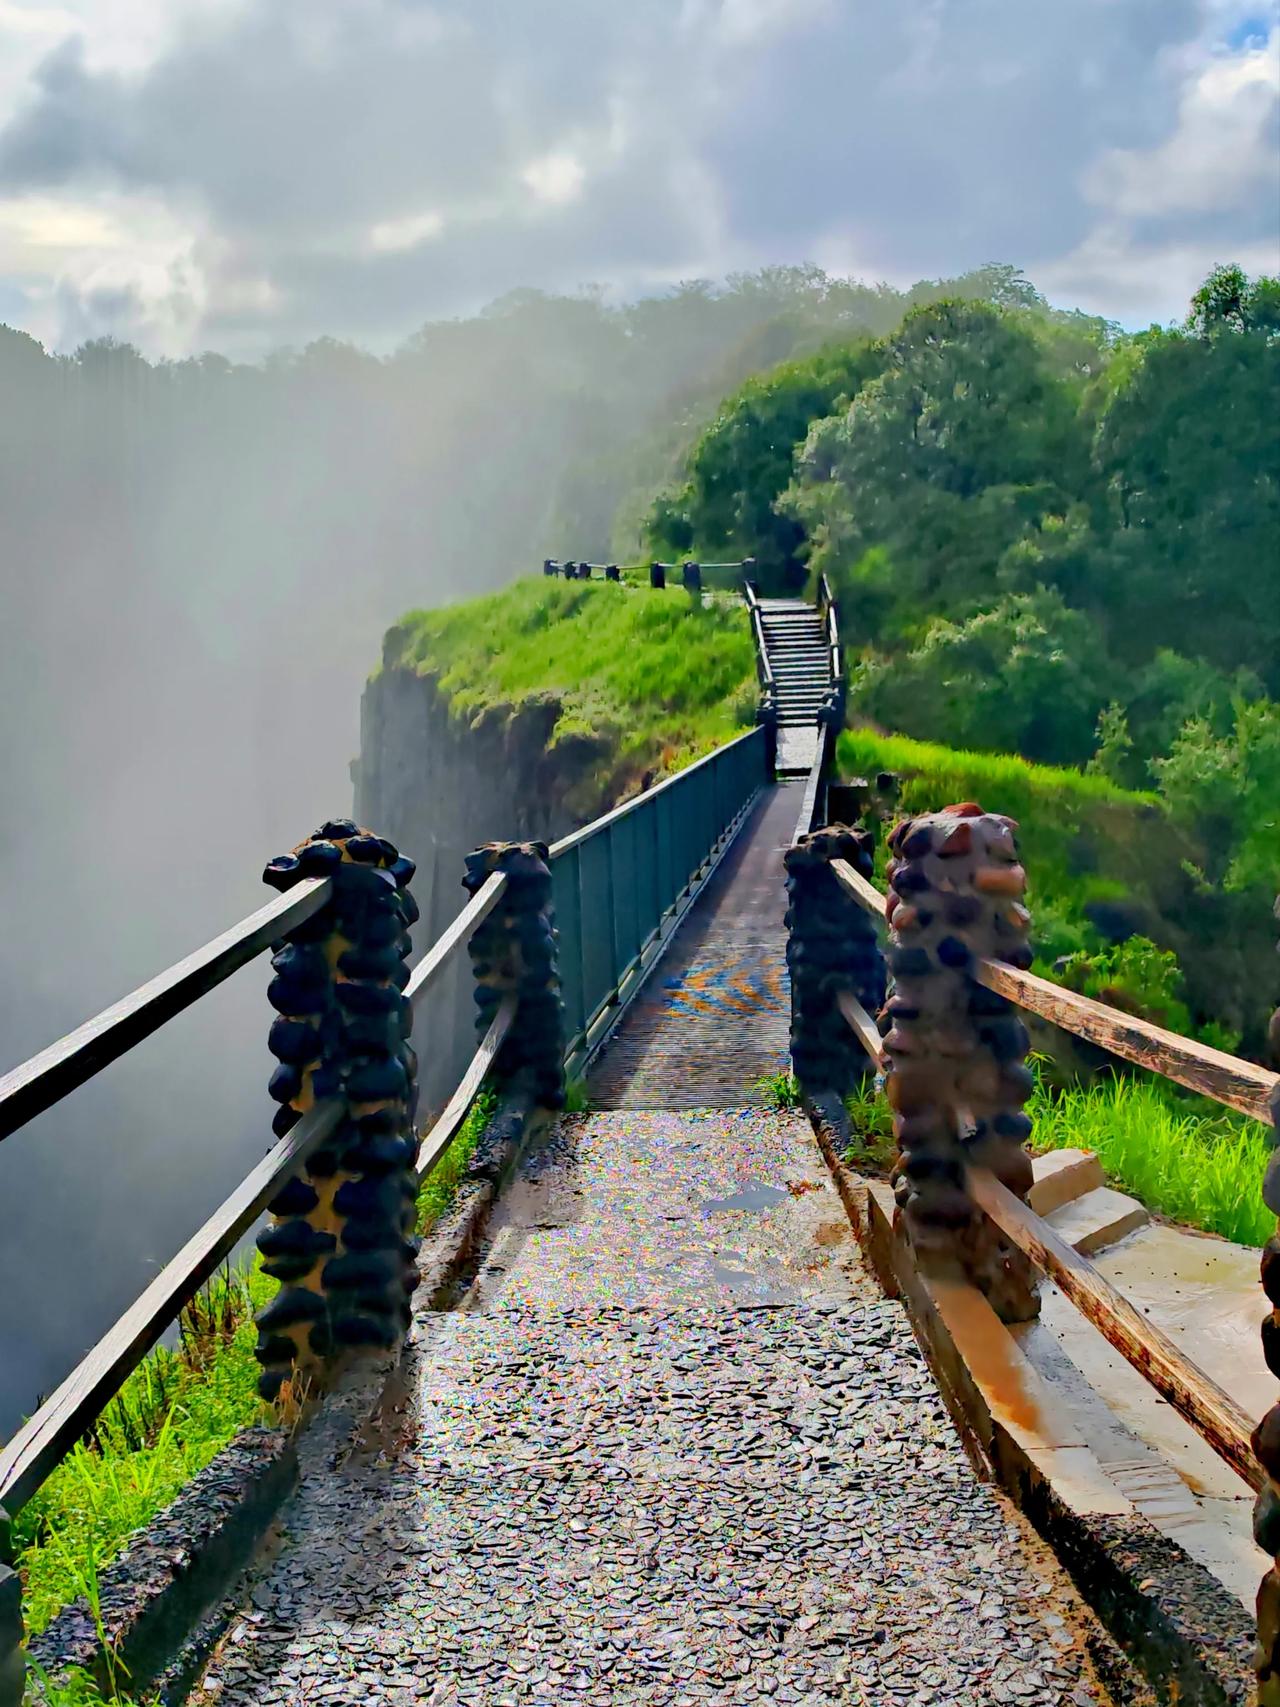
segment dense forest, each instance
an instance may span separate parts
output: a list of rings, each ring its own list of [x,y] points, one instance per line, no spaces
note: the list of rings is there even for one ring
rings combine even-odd
[[[1050,951],[1074,955],[1082,979],[1120,942],[1156,943],[1186,958],[1195,1015],[1221,1040],[1255,1046],[1271,983],[1267,917],[1280,872],[1280,282],[1220,266],[1195,296],[1184,326],[1125,336],[1106,323],[1056,311],[1012,279],[999,301],[921,304],[888,336],[836,342],[742,385],[694,444],[681,475],[653,504],[648,527],[655,552],[756,558],[765,577],[784,585],[825,573],[836,592],[851,668],[850,720],[938,743],[1081,767],[1162,802],[1165,844],[1180,834],[1177,887],[1155,909],[1122,889],[1088,918],[1046,918]],[[1166,958],[1164,985],[1180,974]]]

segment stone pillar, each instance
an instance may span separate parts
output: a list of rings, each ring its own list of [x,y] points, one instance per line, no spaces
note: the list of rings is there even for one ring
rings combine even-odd
[[[1269,1410],[1254,1432],[1251,1443],[1267,1478],[1255,1502],[1252,1531],[1257,1545],[1277,1562],[1262,1580],[1257,1598],[1258,1642],[1256,1658],[1259,1707],[1280,1707],[1280,1402]],[[1280,1227],[1262,1250],[1261,1279],[1271,1311],[1262,1322],[1263,1354],[1270,1372],[1280,1379]],[[1280,1217],[1280,1097],[1275,1098],[1271,1113],[1271,1152],[1263,1180],[1263,1198],[1267,1208]],[[1269,1036],[1273,1059],[1280,1065],[1280,1007],[1270,1021]],[[1275,914],[1280,919],[1280,899]]]
[[[571,580],[576,578],[577,568],[576,563],[571,560],[567,560],[562,566],[562,574],[565,579]]]
[[[700,593],[702,589],[701,565],[691,560],[685,562],[682,566],[682,583],[685,590],[691,593]]]
[[[791,993],[790,1049],[794,1073],[808,1105],[826,1108],[850,1095],[874,1066],[836,1003],[840,992],[850,990],[866,1011],[873,1016],[884,1002],[886,974],[873,919],[843,890],[830,868],[831,860],[844,860],[869,879],[872,874],[872,838],[862,831],[832,825],[803,837],[783,856],[787,875],[787,956]]]
[[[476,982],[477,1032],[485,1035],[505,995],[514,994],[517,1004],[516,1016],[494,1064],[495,1077],[506,1089],[527,1094],[536,1106],[556,1110],[565,1106],[565,1032],[557,964],[557,943],[547,845],[538,843],[490,843],[467,857],[464,886],[473,896],[495,871],[504,873],[508,881],[501,900],[471,936],[469,947]]]
[[[967,1193],[965,1170],[969,1162],[987,1169],[1024,1200],[1034,1177],[1024,1145],[1032,1126],[1022,1109],[1034,1085],[1027,1065],[1028,1033],[1011,1002],[979,985],[970,974],[974,959],[985,957],[1025,969],[1030,963],[1024,872],[1018,861],[1014,822],[967,803],[899,823],[890,836],[889,966],[895,985],[881,1020],[887,1061],[886,1084],[899,1150],[893,1173],[895,1196],[917,1259],[926,1272],[962,1274],[980,1287],[1004,1321],[1030,1320],[1039,1308],[1033,1265],[977,1209]]]
[[[662,563],[653,561],[650,565],[650,587],[659,590],[665,588],[665,569]]]
[[[0,1707],[22,1707],[25,1679],[24,1638],[21,1580],[14,1566],[9,1519],[0,1507]]]
[[[333,1359],[348,1347],[386,1351],[396,1346],[409,1325],[411,1291],[417,1282],[414,1258],[417,1062],[409,1042],[413,1014],[403,992],[408,980],[409,931],[419,914],[408,887],[416,867],[390,843],[346,820],[326,822],[312,839],[267,866],[264,881],[283,891],[309,876],[330,878],[333,898],[272,957],[276,975],[267,994],[277,1013],[268,1041],[279,1062],[269,1092],[279,1105],[272,1127],[281,1136],[320,1100],[337,1096],[346,1104],[341,1125],[269,1205],[274,1221],[257,1238],[265,1272],[281,1282],[280,1292],[259,1315],[260,1392],[271,1402],[296,1378],[320,1386]]]
[[[618,564],[609,564],[605,566],[604,575],[606,581],[616,583],[620,581],[620,572]]]
[[[558,574],[558,566],[556,562],[548,559],[543,561],[543,573],[544,577],[556,577]]]

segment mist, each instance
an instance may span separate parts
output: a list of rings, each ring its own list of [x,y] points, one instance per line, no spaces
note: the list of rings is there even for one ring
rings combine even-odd
[[[0,327],[0,894],[0,1071],[17,1063],[263,903],[262,864],[350,805],[361,692],[387,626],[406,609],[479,594],[558,555],[601,557],[637,549],[642,509],[718,398],[745,375],[832,336],[889,329],[908,303],[943,291],[935,282],[903,295],[797,268],[771,271],[611,308],[591,292],[567,299],[519,292],[472,319],[429,324],[389,359],[327,340],[247,366],[215,356],[158,364],[109,339],[54,357],[21,331]],[[61,1105],[0,1145],[0,1435],[49,1391],[269,1146],[266,966],[260,960]],[[973,295],[1008,290],[1013,269],[989,269],[962,282]]]

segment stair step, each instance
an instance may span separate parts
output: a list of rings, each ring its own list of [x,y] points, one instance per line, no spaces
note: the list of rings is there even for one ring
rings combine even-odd
[[[1090,1255],[1116,1242],[1150,1221],[1148,1211],[1136,1200],[1105,1185],[1088,1191],[1058,1208],[1043,1218],[1061,1237],[1083,1255]]]
[[[1043,1217],[1093,1190],[1104,1186],[1105,1178],[1097,1155],[1093,1152],[1076,1148],[1066,1148],[1047,1152],[1033,1157],[1034,1182],[1027,1196],[1028,1206]]]

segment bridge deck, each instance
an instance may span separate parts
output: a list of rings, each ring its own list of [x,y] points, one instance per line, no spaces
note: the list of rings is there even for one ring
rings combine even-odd
[[[245,1617],[214,1663],[202,1699],[239,1707],[328,1702],[429,1703],[434,1707],[573,1702],[639,1707],[745,1704],[1081,1707],[1106,1700],[1083,1660],[1076,1606],[1047,1556],[993,1489],[974,1478],[898,1306],[881,1300],[862,1271],[838,1202],[801,1120],[747,1109],[749,1083],[739,1081],[737,1104],[681,1113],[622,1106],[562,1119],[506,1196],[470,1292],[459,1309],[419,1320],[393,1429],[341,1467],[307,1476],[287,1515],[285,1541],[258,1581]],[[634,1011],[590,1088],[598,1105],[664,1079],[672,1102],[703,1084],[723,1106],[725,1084],[700,1077],[699,1055],[732,1024],[760,1034],[759,1056],[741,1060],[750,1075],[778,1046],[778,1002],[709,1020],[672,1010],[692,971],[749,950],[777,974],[759,930],[768,916],[781,942],[778,836],[795,797],[778,790],[675,941],[666,993]]]

